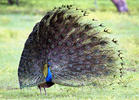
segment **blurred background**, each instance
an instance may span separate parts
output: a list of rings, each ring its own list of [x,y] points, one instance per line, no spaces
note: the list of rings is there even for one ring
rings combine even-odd
[[[37,99],[35,98],[41,99],[45,98],[51,99],[51,98],[59,100],[76,99],[74,100],[81,99],[89,100],[93,99],[98,100],[102,99],[111,100],[139,100],[139,0],[0,0],[0,99],[13,99],[17,98],[24,99],[28,98],[31,99]],[[71,4],[81,8],[89,12],[93,18],[100,20],[104,25],[108,27],[112,30],[113,36],[119,40],[119,44],[124,53],[124,55],[126,66],[125,71],[126,69],[127,73],[124,77],[125,81],[122,86],[115,86],[116,88],[112,87],[100,88],[86,88],[88,87],[80,88],[73,88],[61,86],[57,85],[49,89],[48,90],[48,96],[46,97],[44,95],[40,96],[39,91],[35,88],[29,89],[19,90],[17,71],[21,54],[26,40],[28,36],[32,30],[34,25],[45,15],[47,11],[59,6],[64,5]]]

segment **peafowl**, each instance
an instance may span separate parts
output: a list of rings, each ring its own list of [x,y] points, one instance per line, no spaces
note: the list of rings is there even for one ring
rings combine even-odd
[[[67,86],[71,86],[76,87],[102,83],[103,84],[110,82],[110,83],[114,81],[116,76],[116,78],[122,76],[123,60],[121,56],[121,50],[117,49],[118,45],[117,40],[113,39],[109,33],[111,33],[103,24],[96,20],[88,16],[88,12],[77,8],[70,5],[63,5],[62,7],[56,8],[46,13],[46,14],[34,27],[25,44],[21,57],[18,70],[18,73],[20,88],[35,86],[38,86],[41,92],[41,88],[48,88],[56,84]]]

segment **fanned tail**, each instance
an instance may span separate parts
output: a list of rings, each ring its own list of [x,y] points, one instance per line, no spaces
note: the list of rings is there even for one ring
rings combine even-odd
[[[70,5],[66,6],[64,6],[53,10],[47,13],[39,23],[35,26],[34,31],[30,34],[34,34],[33,37],[33,42],[31,50],[36,52],[35,56],[37,55],[36,59],[37,65],[38,65],[40,69],[35,69],[40,72],[40,76],[42,79],[38,81],[41,82],[45,79],[44,78],[43,74],[42,76],[43,64],[47,63],[51,63],[51,67],[50,67],[53,77],[52,81],[55,83],[64,85],[73,86],[79,86],[86,85],[98,82],[106,83],[105,82],[113,80],[115,76],[120,76],[122,67],[120,64],[124,62],[121,59],[119,50],[117,48],[117,43],[114,39],[109,37],[109,35],[104,33],[109,33],[107,29],[104,28],[102,24],[97,21],[97,22],[89,17],[86,16],[86,11],[79,10],[75,8]],[[30,36],[28,40],[27,40],[26,44],[31,44],[27,41],[29,41],[31,37]],[[33,55],[32,52],[31,55]],[[34,56],[33,59],[35,58]],[[37,81],[36,84],[38,83]]]

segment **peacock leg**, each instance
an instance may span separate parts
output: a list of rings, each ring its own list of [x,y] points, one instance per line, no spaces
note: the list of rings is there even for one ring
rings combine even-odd
[[[41,87],[39,85],[38,87],[40,91],[40,94],[42,94],[41,91]]]
[[[45,96],[46,95],[46,91],[44,87]]]

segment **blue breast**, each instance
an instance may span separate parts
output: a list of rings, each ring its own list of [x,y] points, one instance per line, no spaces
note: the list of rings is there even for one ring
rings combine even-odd
[[[48,65],[48,74],[46,78],[45,77],[46,82],[52,82],[52,74]]]

